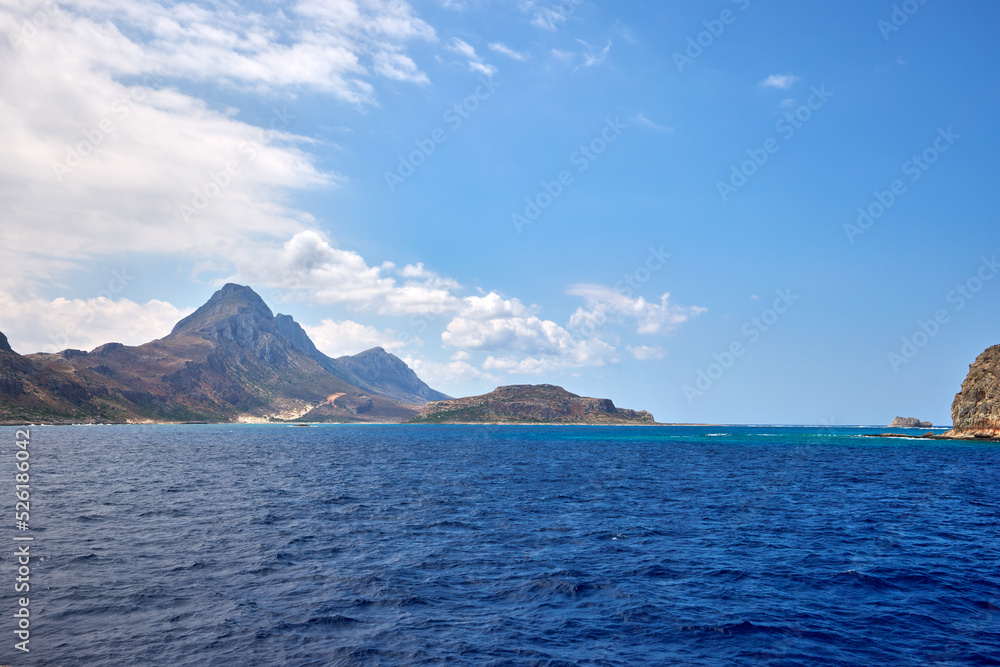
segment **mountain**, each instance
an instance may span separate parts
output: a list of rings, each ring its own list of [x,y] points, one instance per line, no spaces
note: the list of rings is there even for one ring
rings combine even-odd
[[[290,316],[275,315],[251,288],[228,283],[192,314],[179,321],[167,337],[134,347],[111,342],[88,352],[67,349],[56,354],[16,355],[3,338],[0,354],[0,390],[11,390],[0,395],[0,421],[203,421],[216,422],[286,420],[355,422],[403,421],[415,416],[428,397],[444,396],[425,385],[401,360],[380,348],[335,360],[321,354],[300,326]]]
[[[513,385],[500,387],[485,395],[426,403],[412,423],[545,423],[578,424],[656,424],[653,416],[647,412],[616,408],[611,400],[583,397],[573,394],[558,386],[544,384],[540,385]]]
[[[1000,438],[1000,344],[987,349],[973,363],[959,393],[955,397],[952,407],[953,429],[942,435],[946,437],[985,438]]]
[[[85,386],[70,374],[42,366],[12,350],[5,336],[0,332],[0,423],[30,423],[46,420],[70,421],[92,419],[92,412],[80,407],[81,403],[89,399],[92,394]]]
[[[450,397],[427,386],[401,359],[387,352],[380,346],[352,356],[339,357],[334,361],[342,371],[340,377],[357,386],[404,402],[424,404],[429,401],[449,400]]]
[[[420,405],[432,400],[446,400],[450,397],[429,387],[400,359],[379,346],[352,356],[345,356],[333,359],[319,352],[300,325],[289,316],[278,314],[275,323],[279,331],[301,351],[315,360],[333,375],[355,386],[402,402]]]

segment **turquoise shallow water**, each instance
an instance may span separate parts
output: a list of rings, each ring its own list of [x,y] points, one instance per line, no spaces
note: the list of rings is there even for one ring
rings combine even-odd
[[[304,665],[1000,665],[1000,447],[991,444],[864,439],[872,429],[750,427],[541,427],[271,426],[33,427],[32,432],[31,654],[14,651],[13,481],[0,550],[0,619],[0,662],[14,665],[277,664]],[[13,480],[14,429],[0,429],[0,479]]]

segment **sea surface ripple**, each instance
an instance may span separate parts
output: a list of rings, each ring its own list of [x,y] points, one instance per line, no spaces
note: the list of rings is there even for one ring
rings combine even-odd
[[[309,428],[266,426],[32,427],[31,653],[14,650],[14,428],[0,428],[0,479],[8,480],[9,525],[0,548],[0,663],[15,665],[762,665],[1000,665],[1000,447],[994,444],[860,438],[873,429],[744,427],[544,427],[324,426]]]

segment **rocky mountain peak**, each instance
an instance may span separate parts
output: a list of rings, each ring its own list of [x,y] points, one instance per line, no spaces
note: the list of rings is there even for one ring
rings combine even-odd
[[[229,283],[219,290],[202,306],[193,313],[179,322],[171,332],[171,336],[194,333],[207,334],[214,339],[217,335],[238,340],[254,338],[260,330],[273,331],[275,326],[273,313],[263,300],[250,287]]]
[[[180,321],[167,337],[134,347],[109,342],[89,352],[70,349],[29,359],[11,352],[6,337],[0,334],[0,394],[0,422],[31,413],[61,420],[81,420],[228,421],[238,419],[301,419],[325,421],[403,421],[414,416],[425,402],[449,397],[428,387],[401,359],[378,347],[356,355],[334,360],[318,350],[304,329],[288,315],[275,315],[250,287],[227,283],[192,314]]]
[[[434,390],[427,386],[403,360],[381,347],[375,347],[352,356],[338,357],[335,362],[345,378],[360,386],[395,398],[402,401],[412,403],[448,399],[447,395]]]

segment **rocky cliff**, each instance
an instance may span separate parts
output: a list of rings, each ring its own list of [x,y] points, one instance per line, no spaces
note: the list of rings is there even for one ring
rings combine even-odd
[[[971,366],[968,374],[953,402],[952,409],[953,429],[943,435],[954,437],[1000,438],[1000,344],[989,348],[979,356]]]
[[[617,408],[611,400],[585,397],[581,397],[557,386],[544,385],[514,385],[500,387],[485,395],[426,403],[412,423],[528,423],[597,424],[656,424],[653,416],[648,412]]]
[[[920,421],[919,419],[910,417],[906,418],[896,416],[888,427],[893,428],[932,428],[933,426],[932,422]]]

